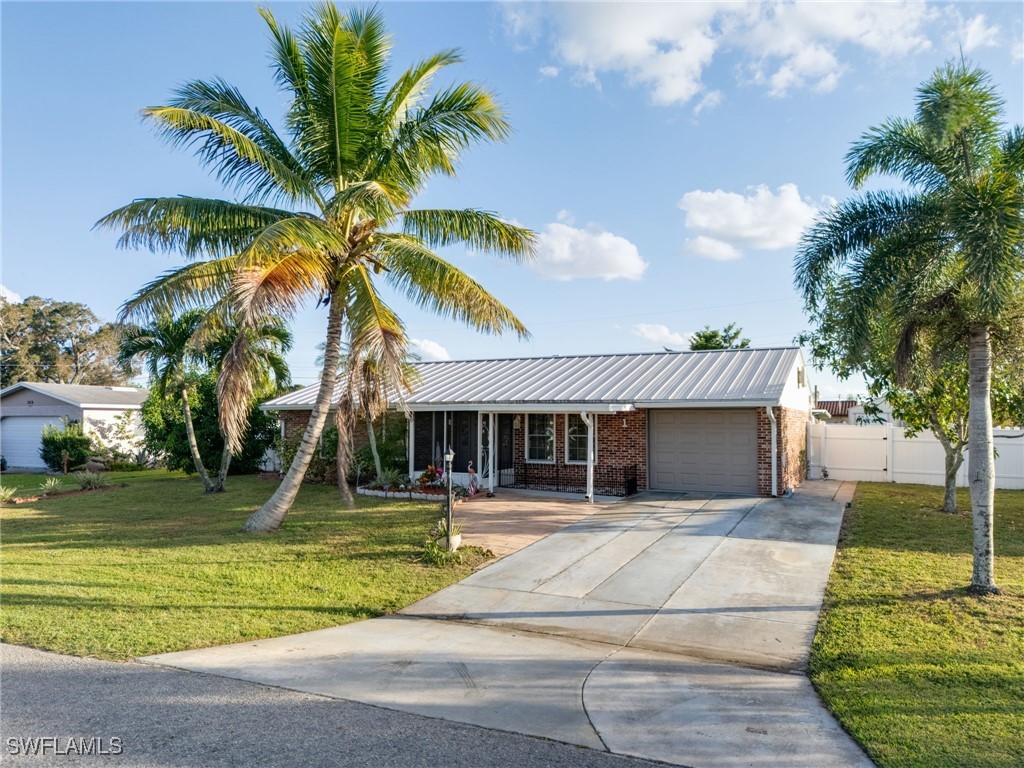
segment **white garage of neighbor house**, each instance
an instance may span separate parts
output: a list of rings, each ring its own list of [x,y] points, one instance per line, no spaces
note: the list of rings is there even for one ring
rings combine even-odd
[[[65,420],[81,424],[84,433],[94,435],[111,447],[128,447],[120,445],[114,436],[115,421],[127,411],[133,414],[129,424],[134,436],[142,437],[141,421],[138,414],[148,394],[146,389],[132,387],[77,385],[48,383],[20,382],[0,391],[0,450],[9,468],[42,469],[46,467],[40,456],[41,437],[44,426],[51,424],[61,425]]]
[[[594,494],[626,495],[644,489],[776,495],[801,484],[812,395],[799,348],[777,348],[432,362],[414,364],[418,378],[406,400],[408,411],[408,472],[412,476],[439,462],[448,445],[454,450],[453,478],[465,485],[471,461],[482,488],[529,488],[577,493],[592,498]],[[299,440],[320,386],[314,385],[264,403],[264,410],[279,412],[286,440]]]

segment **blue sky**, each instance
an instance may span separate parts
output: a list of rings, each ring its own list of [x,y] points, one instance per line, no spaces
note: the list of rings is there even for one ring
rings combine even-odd
[[[445,253],[517,311],[534,335],[530,341],[482,336],[392,299],[426,359],[640,351],[687,347],[687,335],[705,325],[740,324],[755,346],[787,346],[806,325],[792,282],[792,261],[800,232],[821,208],[850,194],[843,175],[843,155],[862,131],[890,115],[911,115],[915,88],[942,62],[963,52],[990,72],[1006,98],[1008,119],[1022,123],[1022,4],[1009,3],[739,3],[718,4],[383,3],[394,40],[394,72],[441,48],[460,47],[466,60],[451,77],[481,81],[498,93],[515,131],[509,142],[475,149],[465,157],[458,179],[431,182],[420,205],[491,209],[541,233],[540,255],[531,268],[452,248]],[[137,197],[181,194],[220,196],[226,194],[188,153],[167,148],[139,118],[139,108],[165,102],[175,85],[193,78],[224,77],[275,120],[286,104],[267,70],[266,31],[252,3],[2,3],[2,285],[10,297],[35,295],[84,302],[105,319],[113,319],[121,302],[155,275],[181,262],[173,255],[118,251],[114,234],[91,229],[98,217]],[[296,347],[290,358],[297,383],[315,381],[315,345],[323,338],[324,311],[310,308],[295,318]],[[819,372],[813,379],[826,397],[864,389]],[[273,2],[278,18],[294,23],[306,5]]]

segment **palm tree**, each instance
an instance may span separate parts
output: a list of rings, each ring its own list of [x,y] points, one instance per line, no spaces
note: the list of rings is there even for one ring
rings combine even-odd
[[[277,529],[291,507],[322,432],[334,394],[343,330],[350,343],[350,354],[373,356],[396,382],[407,341],[403,324],[380,295],[382,281],[421,306],[485,332],[528,332],[512,312],[474,280],[432,250],[458,243],[521,261],[533,255],[534,234],[483,210],[414,209],[410,206],[429,179],[437,175],[454,176],[460,155],[475,143],[506,139],[510,130],[501,107],[489,91],[468,81],[433,90],[434,77],[462,59],[455,50],[444,50],[417,63],[388,85],[389,41],[379,9],[357,9],[344,18],[332,4],[320,4],[307,13],[297,33],[278,23],[268,9],[259,10],[270,30],[272,65],[276,81],[289,98],[284,136],[234,88],[219,79],[186,83],[167,106],[148,108],[142,113],[175,145],[196,147],[199,158],[242,197],[236,201],[182,197],[140,199],[107,215],[98,224],[122,230],[121,245],[178,251],[195,262],[167,273],[138,292],[125,306],[124,316],[159,314],[226,300],[241,323],[271,315],[286,317],[310,299],[327,308],[324,362],[318,395],[293,463],[274,495],[245,523],[247,532]],[[229,418],[227,438],[234,448],[240,436]]]
[[[242,326],[231,324],[214,324],[204,348],[206,356],[213,369],[218,371],[218,415],[221,434],[225,436],[217,482],[217,490],[223,490],[232,455],[232,447],[226,435],[233,431],[240,435],[245,434],[251,408],[261,395],[266,396],[290,384],[290,373],[284,355],[292,348],[293,336],[281,319],[273,318]]]
[[[904,191],[875,191],[850,199],[828,211],[804,236],[796,262],[796,282],[812,315],[831,294],[849,306],[843,317],[845,344],[853,359],[869,344],[871,318],[880,312],[902,327],[897,363],[910,358],[920,333],[937,316],[958,315],[968,355],[969,383],[969,472],[974,538],[971,592],[997,593],[993,570],[994,481],[991,394],[992,356],[991,335],[1009,323],[1008,314],[1024,278],[1024,131],[1019,125],[1005,131],[1000,121],[1004,106],[985,73],[962,62],[941,67],[918,90],[915,119],[890,119],[866,132],[847,154],[847,179],[857,189],[877,174],[895,175],[907,186]]]
[[[171,387],[176,387],[180,394],[188,444],[196,471],[207,493],[218,490],[204,465],[197,445],[189,400],[189,373],[206,363],[205,354],[193,344],[193,340],[197,329],[207,315],[202,310],[191,310],[174,318],[165,315],[146,326],[128,326],[121,329],[118,358],[123,367],[129,367],[134,360],[142,358],[155,394],[165,399]]]

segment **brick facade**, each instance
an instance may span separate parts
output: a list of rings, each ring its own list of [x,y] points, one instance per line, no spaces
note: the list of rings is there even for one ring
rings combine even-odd
[[[798,488],[805,478],[806,436],[806,427],[810,417],[808,412],[778,406],[772,409],[777,422],[777,490],[780,495],[790,488]],[[760,407],[757,411],[758,450],[758,495],[763,496],[771,496],[771,424],[764,409]]]
[[[601,414],[597,416],[596,452],[597,458],[594,467],[594,490],[597,495],[622,495],[627,473],[636,472],[637,489],[641,491],[647,489],[647,425],[646,410],[615,414]],[[586,464],[565,463],[565,414],[555,414],[555,462],[551,464],[525,461],[526,415],[519,415],[520,425],[514,436],[514,463],[517,480],[526,479],[531,487],[549,489],[570,485],[586,487]]]

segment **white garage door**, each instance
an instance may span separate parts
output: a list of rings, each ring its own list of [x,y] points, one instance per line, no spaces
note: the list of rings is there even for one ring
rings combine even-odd
[[[39,456],[42,428],[49,423],[59,425],[63,422],[59,417],[7,416],[0,419],[0,451],[7,461],[9,467],[26,468],[44,468],[45,464]]]
[[[651,488],[663,490],[685,490],[739,493],[757,493],[757,430],[756,411],[751,409],[733,410],[690,410],[651,410],[649,424],[651,463]]]

